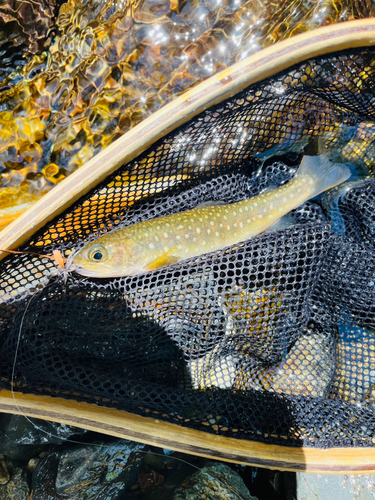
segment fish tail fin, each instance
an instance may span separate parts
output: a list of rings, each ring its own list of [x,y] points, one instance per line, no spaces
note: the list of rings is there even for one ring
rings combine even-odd
[[[324,191],[325,191],[346,181],[352,174],[349,164],[341,164],[332,162],[326,155],[322,155],[318,156],[304,156],[297,174],[299,176],[309,176],[313,181],[312,192],[311,199]]]

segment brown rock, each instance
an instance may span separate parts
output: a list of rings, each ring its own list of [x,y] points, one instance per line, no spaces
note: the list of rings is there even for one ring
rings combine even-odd
[[[4,485],[5,484],[9,481],[10,477],[5,460],[5,459],[4,455],[0,455],[0,485]]]
[[[142,492],[145,493],[150,490],[155,488],[159,485],[163,483],[164,479],[164,476],[153,471],[150,473],[142,473],[138,474],[138,479]]]

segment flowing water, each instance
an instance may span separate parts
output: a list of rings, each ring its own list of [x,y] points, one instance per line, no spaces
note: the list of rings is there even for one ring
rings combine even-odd
[[[160,2],[155,0],[98,0],[60,2],[41,0],[31,3],[21,0],[10,2],[0,0],[0,164],[0,229],[4,227],[55,185],[147,116],[178,95],[215,73],[267,46],[299,33],[332,23],[371,16],[375,8],[371,2],[298,0],[279,2],[256,0],[173,0]]]

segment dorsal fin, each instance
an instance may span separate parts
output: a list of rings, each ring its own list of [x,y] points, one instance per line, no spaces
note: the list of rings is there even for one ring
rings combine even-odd
[[[274,191],[279,188],[280,188],[280,185],[276,184],[272,184],[268,186],[259,194],[263,194]]]

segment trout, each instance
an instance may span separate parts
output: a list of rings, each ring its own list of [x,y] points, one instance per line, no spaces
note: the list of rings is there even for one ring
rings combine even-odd
[[[268,190],[252,198],[230,204],[204,204],[190,210],[145,221],[112,231],[88,243],[71,258],[72,268],[80,275],[94,277],[120,277],[146,273],[177,262],[228,247],[253,238],[269,229],[285,215],[308,200],[348,179],[352,173],[348,165],[333,163],[325,156],[304,156],[296,175],[286,184],[273,190]]]

